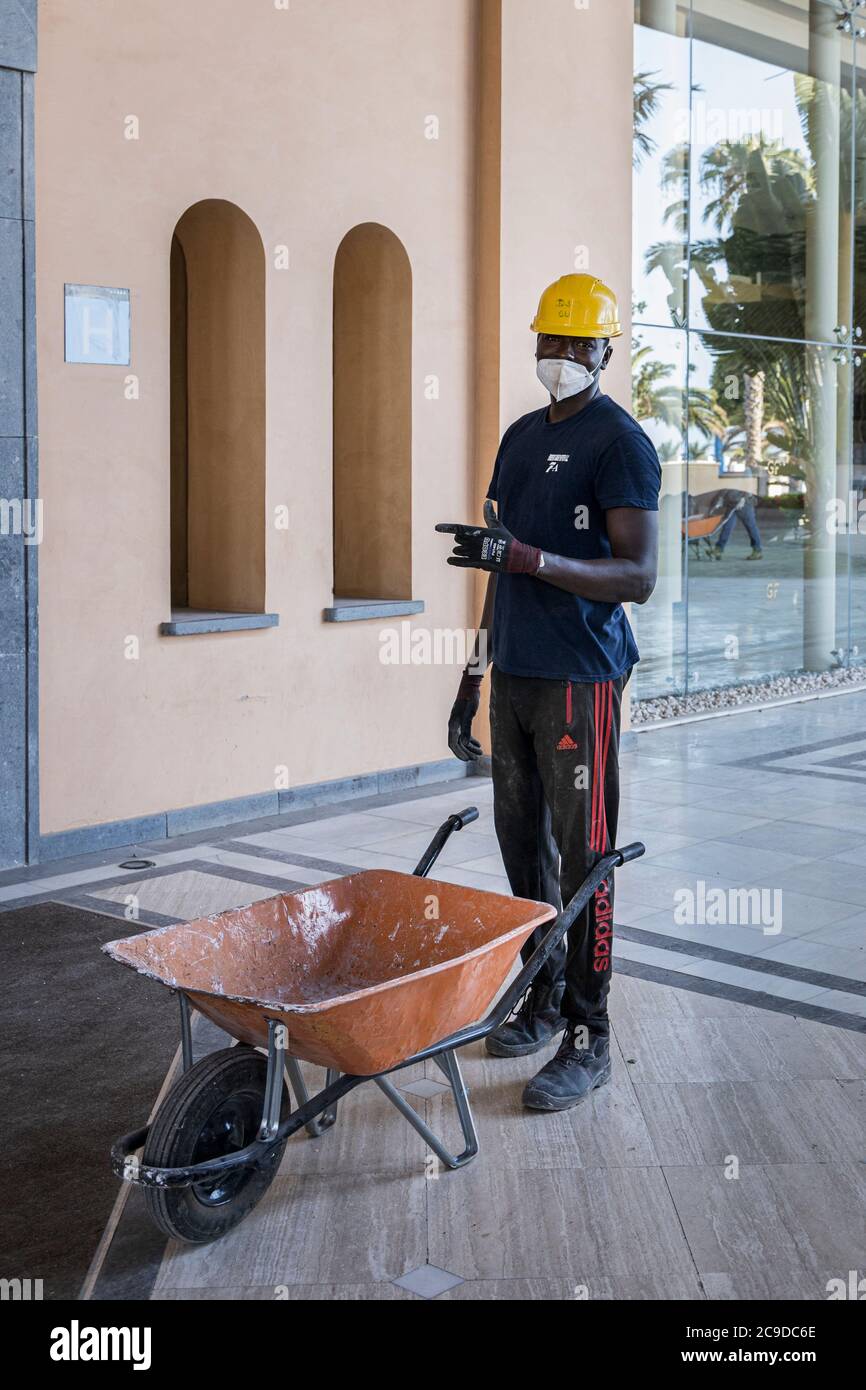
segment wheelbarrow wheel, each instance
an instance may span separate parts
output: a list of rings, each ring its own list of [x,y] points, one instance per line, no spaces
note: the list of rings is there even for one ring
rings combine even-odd
[[[251,1047],[241,1045],[206,1055],[177,1081],[158,1111],[150,1129],[143,1153],[144,1164],[172,1168],[189,1166],[241,1150],[256,1139],[262,1116],[268,1059]],[[265,1194],[279,1166],[287,1140],[271,1149],[264,1166],[231,1168],[216,1179],[183,1187],[145,1187],[146,1204],[153,1221],[170,1237],[189,1243],[205,1243],[220,1237],[239,1224]],[[292,1104],[284,1082],[280,1118],[287,1117]]]

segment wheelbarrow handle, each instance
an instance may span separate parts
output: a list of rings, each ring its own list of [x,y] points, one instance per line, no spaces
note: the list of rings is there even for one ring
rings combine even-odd
[[[459,812],[451,815],[438,829],[413,872],[414,876],[425,877],[439,856],[445,844],[454,831],[463,829],[467,825],[479,818],[478,807],[470,806]]]
[[[618,867],[642,856],[645,852],[645,847],[643,843],[639,842],[634,842],[616,851],[616,853],[619,857]]]

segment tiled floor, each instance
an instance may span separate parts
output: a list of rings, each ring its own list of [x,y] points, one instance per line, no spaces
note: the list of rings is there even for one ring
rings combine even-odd
[[[866,1036],[621,976],[614,985],[615,1069],[612,1084],[576,1111],[552,1117],[523,1112],[518,1098],[533,1062],[494,1062],[477,1046],[462,1053],[481,1143],[481,1155],[467,1169],[451,1174],[431,1165],[423,1143],[371,1085],[351,1094],[334,1129],[320,1140],[291,1139],[280,1174],[262,1205],[236,1231],[214,1246],[167,1248],[153,1291],[153,1298],[378,1298],[571,1299],[826,1298],[826,1283],[866,1264],[863,1212],[866,1195]],[[451,1099],[443,1095],[423,1103],[428,1123],[454,1141],[456,1134]]]
[[[482,1141],[480,1158],[460,1173],[441,1172],[422,1141],[373,1085],[363,1086],[343,1102],[338,1125],[320,1140],[295,1137],[268,1197],[236,1232],[210,1248],[167,1248],[152,1293],[159,1298],[823,1298],[827,1281],[866,1267],[866,770],[866,695],[854,695],[642,733],[624,756],[620,843],[643,839],[648,855],[620,873],[617,888],[617,974],[611,998],[616,1050],[613,1083],[574,1113],[544,1117],[522,1111],[519,1092],[539,1061],[494,1062],[475,1046],[461,1056]],[[206,843],[149,846],[156,869],[124,872],[109,864],[52,865],[46,875],[0,879],[0,905],[55,897],[154,925],[209,913],[367,866],[411,871],[445,815],[474,802],[481,818],[451,840],[433,873],[450,882],[508,892],[493,830],[491,785],[484,778],[319,810],[311,820],[213,833]],[[456,1143],[453,1104],[431,1063],[419,1096],[420,1071],[398,1079],[430,1124]],[[704,908],[716,889],[717,921]]]

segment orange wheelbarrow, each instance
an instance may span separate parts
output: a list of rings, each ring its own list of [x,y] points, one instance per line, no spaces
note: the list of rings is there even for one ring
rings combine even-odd
[[[102,947],[111,957],[170,987],[180,997],[182,1073],[148,1125],[118,1139],[111,1151],[116,1176],[143,1186],[150,1215],[167,1235],[193,1244],[213,1240],[235,1227],[264,1195],[279,1166],[288,1139],[302,1128],[318,1138],[336,1122],[338,1101],[365,1081],[374,1081],[450,1170],[462,1167],[478,1153],[478,1142],[456,1052],[501,1025],[597,887],[620,865],[645,853],[639,843],[600,858],[560,916],[552,906],[424,879],[450,835],[478,817],[477,808],[469,808],[444,822],[412,875],[383,870],[365,871],[206,918],[115,941]],[[466,1146],[460,1154],[451,1154],[388,1077],[429,1058],[439,1066],[452,1090]],[[195,1009],[230,1034],[237,1043],[193,1062],[191,1011]],[[539,946],[494,1007],[490,1007],[530,934],[550,922]],[[303,1059],[327,1068],[325,1088],[310,1098],[298,1063]]]
[[[711,555],[713,538],[727,520],[727,514],[722,513],[706,516],[692,516],[686,519],[681,525],[682,534],[688,545],[692,547],[693,553],[696,559]],[[705,548],[702,552],[702,544]]]

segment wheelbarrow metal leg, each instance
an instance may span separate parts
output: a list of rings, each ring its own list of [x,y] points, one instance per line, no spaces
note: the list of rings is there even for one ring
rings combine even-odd
[[[298,1059],[288,1054],[285,1065],[290,1088],[296,1098],[298,1106],[308,1103],[309,1095],[303,1077]],[[337,1121],[337,1104],[336,1102],[316,1118],[304,1126],[311,1137],[319,1137]],[[326,1069],[326,1088],[338,1079],[340,1072],[333,1069]]]
[[[384,1076],[375,1078],[377,1085],[424,1140],[446,1167],[453,1170],[465,1165],[477,1154],[479,1145],[465,1085],[456,1056],[452,1051],[443,1054],[445,1073],[449,1079],[456,1104],[466,1146],[461,1154],[455,1156],[448,1150],[396,1087]]]
[[[184,1074],[190,1070],[193,1064],[193,1051],[191,1025],[191,1010],[188,998],[184,991],[179,991],[178,995],[180,1007],[181,1028],[182,1070]]]
[[[449,1077],[464,1137],[467,1144],[466,1161],[477,1153],[479,1145],[469,1102],[469,1092],[464,1080],[457,1055],[453,1050],[444,1053],[442,1059],[446,1073]]]
[[[277,1031],[281,1025],[275,1020],[268,1019],[268,1062],[266,1076],[262,1119],[258,1138],[264,1141],[273,1139],[280,1124],[283,1080],[283,1050],[280,1044],[280,1037]]]
[[[452,1079],[447,1063],[444,1059],[444,1054],[434,1054],[432,1060],[440,1071],[441,1071],[451,1085]],[[465,1086],[465,1092],[468,1097],[471,1093],[470,1087]],[[455,1054],[447,1054],[452,1056]]]

